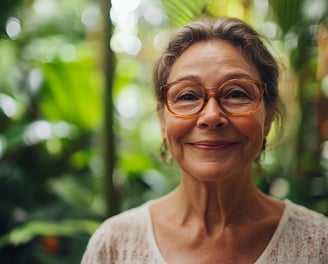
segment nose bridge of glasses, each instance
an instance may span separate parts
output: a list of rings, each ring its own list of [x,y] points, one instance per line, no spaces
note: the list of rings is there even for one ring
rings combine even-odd
[[[205,90],[206,96],[206,100],[204,101],[207,101],[211,99],[212,98],[214,98],[217,102],[218,100],[218,98],[216,98],[219,93],[221,87],[213,87],[209,88],[202,88]]]
[[[221,110],[225,111],[224,110],[220,102],[219,98],[217,98],[217,96],[219,93],[220,87],[215,87],[211,88],[206,88],[204,89],[206,93],[206,97],[204,101],[203,109],[206,108],[211,98],[213,98],[215,102],[214,103],[215,107],[220,109]]]

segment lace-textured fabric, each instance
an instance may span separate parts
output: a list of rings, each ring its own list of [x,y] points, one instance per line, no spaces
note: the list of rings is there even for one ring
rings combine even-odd
[[[162,256],[158,247],[154,236],[148,202],[141,206],[124,212],[105,221],[92,236],[82,259],[82,264],[111,264],[113,263],[124,264],[167,264]],[[262,254],[256,262],[256,264],[271,264],[275,263],[283,264],[287,263],[308,264],[328,264],[328,219],[320,214],[295,204],[288,200],[285,200],[285,208],[277,228],[271,240]]]

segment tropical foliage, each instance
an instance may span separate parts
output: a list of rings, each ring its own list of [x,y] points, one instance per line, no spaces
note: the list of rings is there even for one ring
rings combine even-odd
[[[5,1],[0,3],[0,197],[0,263],[78,263],[90,235],[104,218],[167,192],[175,186],[179,173],[173,164],[165,165],[159,159],[158,153],[161,142],[151,85],[151,69],[156,57],[165,43],[172,29],[198,17],[236,16],[249,22],[266,36],[273,43],[268,45],[282,65],[281,92],[286,108],[285,131],[280,135],[275,129],[270,136],[271,147],[263,157],[261,169],[255,170],[255,182],[266,192],[279,198],[289,198],[328,215],[328,52],[328,4],[323,0],[218,1],[194,0],[139,0],[133,1],[49,0]]]

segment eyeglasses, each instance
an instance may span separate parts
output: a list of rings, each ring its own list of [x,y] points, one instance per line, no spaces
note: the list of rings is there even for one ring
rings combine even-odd
[[[266,88],[266,84],[262,82],[248,79],[231,79],[214,88],[208,89],[195,82],[187,81],[178,81],[169,83],[160,87],[161,96],[162,96],[169,111],[177,117],[186,118],[191,118],[197,116],[205,107],[210,98],[215,97],[219,105],[223,112],[231,116],[246,116],[257,111],[263,97],[264,89]]]

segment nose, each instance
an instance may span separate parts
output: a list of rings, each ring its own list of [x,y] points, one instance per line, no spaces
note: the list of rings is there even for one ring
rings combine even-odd
[[[200,114],[197,121],[197,126],[200,128],[205,128],[214,129],[219,127],[223,127],[227,125],[228,121],[226,114],[224,113],[220,107],[220,106],[214,97],[213,97],[208,100],[207,104]]]

